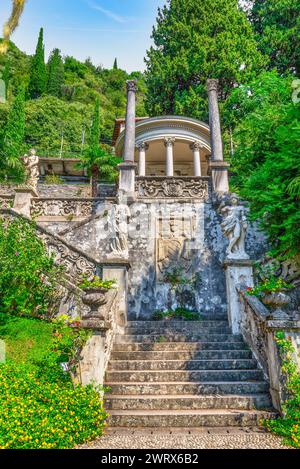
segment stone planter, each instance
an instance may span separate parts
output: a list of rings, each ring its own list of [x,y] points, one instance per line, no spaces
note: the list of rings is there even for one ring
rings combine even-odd
[[[275,319],[285,319],[289,317],[289,314],[283,310],[289,305],[290,301],[291,301],[289,296],[282,290],[282,291],[273,292],[265,294],[266,295],[262,298],[262,302],[268,307],[272,310],[272,317]]]
[[[82,302],[86,305],[90,307],[91,309],[89,313],[82,318],[85,319],[90,319],[105,320],[105,311],[102,311],[101,307],[107,303],[106,293],[107,295],[108,290],[103,288],[90,288],[85,290],[85,294],[82,298]]]

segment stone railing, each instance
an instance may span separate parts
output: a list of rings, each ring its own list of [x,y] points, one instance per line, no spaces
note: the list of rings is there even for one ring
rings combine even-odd
[[[275,338],[277,332],[282,331],[288,337],[290,337],[297,352],[295,359],[298,365],[300,372],[300,362],[299,358],[300,346],[300,321],[299,312],[291,313],[289,319],[274,319],[271,312],[262,304],[258,298],[248,295],[243,287],[237,287],[240,301],[240,331],[259,363],[270,383],[270,392],[273,404],[276,409],[282,411],[282,405],[286,398],[286,393],[285,380],[281,371],[281,362]]]
[[[31,205],[30,209],[31,217],[37,219],[46,219],[55,217],[62,218],[69,220],[85,218],[89,217],[96,213],[100,201],[96,199],[78,198],[69,198],[61,199],[57,198],[53,199],[45,198],[36,198],[31,200]]]
[[[12,207],[14,202],[14,195],[0,195],[0,209],[8,209]]]
[[[209,197],[209,178],[203,177],[136,177],[136,193],[139,198],[155,199],[159,198],[166,199],[197,199],[203,201],[207,201]]]

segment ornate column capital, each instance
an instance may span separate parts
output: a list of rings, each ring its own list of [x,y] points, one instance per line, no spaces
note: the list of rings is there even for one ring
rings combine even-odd
[[[149,144],[146,142],[141,142],[137,144],[136,147],[139,151],[147,151],[149,148]]]
[[[200,151],[203,147],[201,143],[197,141],[196,141],[191,144],[190,145],[190,149],[194,151]]]
[[[219,80],[217,79],[208,79],[207,82],[207,88],[208,92],[214,92],[212,91],[218,92],[219,86]]]
[[[137,80],[127,80],[126,83],[127,92],[130,92],[131,91],[135,93],[138,91],[137,82]]]
[[[175,143],[176,139],[173,137],[167,137],[164,139],[164,143],[165,147],[173,147]]]

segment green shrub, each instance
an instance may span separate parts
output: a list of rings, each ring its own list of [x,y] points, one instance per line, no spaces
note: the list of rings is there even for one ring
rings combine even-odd
[[[199,313],[193,312],[188,310],[184,308],[179,307],[174,310],[164,311],[156,311],[154,314],[154,320],[176,319],[191,321],[200,320],[200,316]]]
[[[282,359],[282,373],[286,380],[286,386],[288,397],[283,406],[283,416],[275,420],[269,420],[265,422],[265,425],[268,430],[285,438],[287,443],[297,448],[300,448],[300,375],[293,357],[295,351],[290,339],[286,338],[284,333],[281,332],[276,334],[276,341],[278,345],[280,355]]]
[[[34,224],[23,220],[15,220],[8,222],[0,219],[0,312],[18,315],[33,316],[51,315],[53,307],[56,303],[56,279],[60,274],[61,269],[55,266],[53,258],[49,256],[43,243],[36,235]]]

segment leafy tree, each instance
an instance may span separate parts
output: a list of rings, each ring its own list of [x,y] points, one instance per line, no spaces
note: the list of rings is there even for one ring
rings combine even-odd
[[[60,97],[62,93],[62,89],[64,82],[64,66],[62,57],[59,49],[54,49],[51,54],[48,61],[48,72],[47,89],[47,93],[56,97]]]
[[[274,255],[281,257],[296,257],[300,263],[300,201],[299,197],[300,165],[300,104],[294,104],[291,99],[292,89],[291,85],[292,77],[281,77],[275,71],[263,73],[249,84],[233,91],[231,96],[226,104],[227,108],[224,114],[225,120],[230,118],[233,126],[233,136],[235,144],[235,153],[231,163],[234,174],[232,181],[232,189],[239,192],[250,203],[252,219],[259,219],[262,227],[266,232],[272,245]]]
[[[23,178],[23,166],[20,160],[20,157],[22,153],[24,143],[25,127],[25,115],[24,111],[25,101],[25,93],[23,88],[21,88],[12,105],[9,112],[7,122],[5,126],[0,147],[0,179],[5,179],[8,177],[12,177],[18,180]]]
[[[146,62],[147,66],[146,78],[148,87],[147,98],[147,108],[151,115],[172,114],[188,115],[198,118],[206,118],[207,110],[207,103],[206,80],[210,78],[219,78],[222,92],[222,98],[226,98],[233,86],[248,79],[265,64],[265,58],[258,52],[252,29],[245,12],[238,6],[238,0],[172,0],[168,0],[168,4],[158,12],[157,24],[153,30],[153,36],[155,47],[151,47],[147,54]]]
[[[101,176],[102,180],[111,182],[115,180],[118,174],[116,168],[117,164],[121,162],[119,159],[112,155],[111,148],[106,145],[100,145],[100,104],[97,98],[95,105],[90,135],[89,146],[81,158],[81,162],[78,167],[87,168],[91,177],[92,187],[92,197],[97,197],[98,193],[97,184]]]
[[[39,97],[45,93],[46,89],[47,81],[47,77],[45,61],[45,54],[43,38],[43,28],[41,28],[40,31],[37,45],[35,54],[32,59],[30,74],[30,78],[29,87],[28,91],[31,98],[35,99]]]
[[[252,0],[252,8],[249,12],[249,16],[255,30],[258,44],[261,51],[270,57],[269,68],[276,68],[281,74],[289,71],[299,75],[300,71],[300,23],[299,19],[300,5],[300,0]]]

